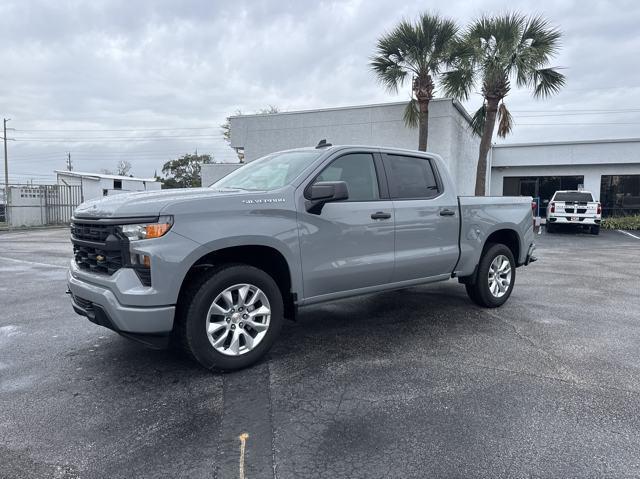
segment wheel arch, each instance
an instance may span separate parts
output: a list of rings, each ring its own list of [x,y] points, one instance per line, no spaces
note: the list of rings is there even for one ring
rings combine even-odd
[[[489,234],[484,242],[481,257],[487,249],[488,245],[497,243],[506,245],[512,252],[516,265],[520,265],[521,244],[521,240],[520,236],[516,230],[512,228],[502,228],[494,231]]]
[[[297,299],[297,279],[293,270],[291,262],[283,251],[272,244],[266,244],[262,242],[250,242],[252,243],[230,244],[220,245],[216,248],[204,248],[196,254],[189,268],[182,279],[177,300],[177,311],[180,311],[187,287],[192,282],[197,280],[213,268],[222,264],[239,263],[250,265],[262,270],[272,277],[280,289],[285,307],[285,317],[293,319],[295,315],[295,306]]]

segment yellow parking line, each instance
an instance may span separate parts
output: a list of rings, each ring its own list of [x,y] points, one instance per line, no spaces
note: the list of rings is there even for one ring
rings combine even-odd
[[[239,479],[245,479],[244,467],[245,459],[246,441],[249,436],[247,433],[243,433],[239,436],[240,442],[240,450],[239,473]]]

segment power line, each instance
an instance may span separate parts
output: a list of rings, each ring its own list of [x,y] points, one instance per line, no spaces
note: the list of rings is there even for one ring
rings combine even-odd
[[[137,128],[115,129],[14,129],[18,132],[124,132],[147,131],[166,131],[189,130],[196,130],[219,129],[219,126],[210,126],[206,127],[175,127],[171,128],[167,127],[163,128]]]
[[[596,126],[619,125],[640,125],[640,122],[589,122],[583,123],[575,122],[569,123],[565,122],[561,123],[521,123],[516,121],[515,124],[517,125],[532,126],[591,126],[589,125]]]
[[[168,141],[166,140],[177,141],[183,140],[185,141],[199,138],[198,142],[206,139],[213,140],[224,140],[224,137],[220,136],[193,136],[191,137],[150,137],[146,138],[136,137],[110,138],[79,138],[75,139],[49,138],[24,138],[16,139],[16,141],[23,143],[35,142],[52,143],[104,143],[115,142],[119,143],[134,142]]]

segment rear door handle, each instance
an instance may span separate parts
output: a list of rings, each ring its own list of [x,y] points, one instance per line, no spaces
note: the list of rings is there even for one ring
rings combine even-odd
[[[453,216],[455,215],[455,211],[450,209],[442,209],[439,214],[441,215],[439,216]]]
[[[391,214],[386,212],[378,211],[378,212],[371,214],[371,218],[375,220],[380,219],[387,219],[391,218]]]

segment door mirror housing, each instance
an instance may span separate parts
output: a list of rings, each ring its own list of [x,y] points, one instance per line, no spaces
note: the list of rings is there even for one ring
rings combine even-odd
[[[327,181],[325,182],[318,182],[310,185],[305,193],[306,203],[306,209],[309,213],[316,214],[320,214],[325,203],[345,200],[349,198],[348,187],[345,181]]]

